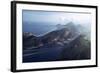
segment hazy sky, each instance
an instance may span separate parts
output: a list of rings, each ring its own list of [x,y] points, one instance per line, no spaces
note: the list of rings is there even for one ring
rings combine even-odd
[[[76,24],[91,24],[91,14],[81,13],[75,13],[61,12],[54,12],[40,11],[39,11],[25,10],[23,10],[23,15],[22,13],[23,17],[23,22],[51,22],[59,24],[59,23],[62,24],[62,25],[72,21],[73,22]]]

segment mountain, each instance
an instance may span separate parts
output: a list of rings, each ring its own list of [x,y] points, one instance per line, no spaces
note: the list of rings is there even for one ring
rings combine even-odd
[[[40,42],[41,43],[39,39],[37,38],[39,37],[34,36],[33,33],[28,32],[24,32],[23,35],[23,49],[28,49],[37,48],[35,47],[39,46]]]
[[[26,45],[28,47],[28,46],[32,46],[34,44],[35,48],[36,46],[40,46],[40,45],[49,44],[49,43],[57,43],[60,42],[60,43],[63,43],[64,41],[67,41],[78,35],[79,35],[78,31],[73,23],[68,23],[67,25],[60,25],[61,28],[58,28],[57,30],[50,32],[43,36],[39,37],[34,36],[34,34],[31,33],[25,33],[23,34],[23,39],[25,40],[23,42],[24,43],[24,47]],[[62,28],[62,29],[61,29]]]
[[[79,31],[79,33],[83,34],[85,36],[85,40],[86,39],[90,41],[91,37],[91,27],[87,27],[86,25],[77,25],[77,27]],[[88,24],[87,23],[87,25],[88,25]]]
[[[58,60],[69,60],[90,59],[90,41],[89,41],[85,39],[84,40],[84,35],[81,33],[80,32],[78,28],[74,23],[71,22],[65,25],[61,25],[61,24],[56,25],[57,29],[48,33],[43,36],[37,37],[38,36],[34,36],[34,34],[30,32],[24,32],[23,35],[23,58],[24,56],[23,62],[28,62],[39,61],[43,61]],[[31,59],[34,58],[36,59]]]

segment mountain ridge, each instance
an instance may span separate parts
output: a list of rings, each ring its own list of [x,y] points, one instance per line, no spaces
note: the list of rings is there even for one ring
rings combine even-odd
[[[57,30],[52,31],[48,33],[43,36],[38,37],[33,34],[30,32],[24,32],[23,35],[23,58],[24,56],[23,62],[28,62],[43,61],[58,60],[70,60],[85,59],[90,59],[90,42],[88,40],[84,39],[84,35],[81,33],[79,31],[76,25],[73,25],[75,24],[71,22],[71,23],[64,25],[58,25],[62,28],[58,28]],[[33,53],[37,53],[38,54],[33,54]],[[38,53],[41,52],[40,54]]]

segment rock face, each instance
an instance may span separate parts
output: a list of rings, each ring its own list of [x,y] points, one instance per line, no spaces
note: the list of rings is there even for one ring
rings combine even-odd
[[[59,25],[61,24],[57,25],[57,27],[58,29],[54,31],[50,32],[43,36],[39,37],[34,36],[34,34],[29,32],[27,32],[23,33],[23,62],[31,62],[38,61],[36,62],[41,61],[47,61],[62,60],[75,60],[86,59],[90,59],[90,42],[88,40],[84,39],[84,35],[80,33],[78,29],[74,24],[74,23],[71,22],[65,25]],[[31,53],[36,53],[37,53],[37,55],[35,54],[35,55]],[[56,54],[52,54],[54,53],[58,53],[58,55]],[[38,53],[40,52],[42,52],[42,54]],[[30,54],[32,55],[27,55]],[[59,49],[61,50],[58,50]]]

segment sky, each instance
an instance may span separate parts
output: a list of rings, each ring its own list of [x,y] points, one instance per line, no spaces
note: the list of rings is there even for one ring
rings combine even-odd
[[[47,11],[42,11],[28,10],[23,10],[22,14],[23,16],[22,15],[23,21],[24,22],[47,22],[59,24],[65,25],[63,24],[70,22],[74,22],[76,24],[91,24],[91,14],[89,13],[81,13],[67,12],[61,12]]]

